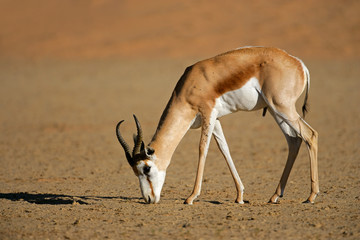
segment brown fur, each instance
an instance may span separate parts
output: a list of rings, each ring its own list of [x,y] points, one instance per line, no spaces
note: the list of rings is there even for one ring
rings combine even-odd
[[[275,48],[264,48],[259,47],[255,48],[245,48],[225,53],[197,63],[187,69],[179,82],[175,90],[178,97],[183,97],[193,106],[200,108],[204,107],[204,103],[209,104],[211,108],[217,98],[227,92],[241,88],[250,78],[255,77],[259,80],[260,85],[265,93],[273,91],[274,87],[278,91],[282,89],[300,89],[300,91],[292,93],[297,97],[302,91],[305,79],[300,79],[296,82],[297,86],[292,86],[287,87],[283,84],[294,84],[294,82],[288,82],[286,78],[291,79],[294,75],[303,76],[303,71],[301,63],[295,58],[283,51]],[[264,83],[269,80],[272,83]],[[279,80],[284,78],[284,82]]]
[[[159,122],[159,125],[150,145],[156,149],[156,155],[167,163],[159,163],[162,169],[167,167],[172,154],[180,140],[188,129],[189,122],[194,118],[196,113],[200,112],[206,117],[210,112],[214,106],[216,98],[227,92],[241,88],[250,78],[255,77],[259,80],[260,85],[266,97],[273,103],[281,102],[285,99],[294,99],[294,102],[300,96],[305,82],[304,78],[298,79],[298,81],[286,81],[294,76],[304,76],[301,63],[295,58],[291,56],[284,51],[276,48],[255,47],[253,48],[243,48],[227,52],[205,60],[196,63],[186,69],[177,84]],[[273,92],[279,93],[280,96],[273,96]],[[168,136],[171,131],[172,137]],[[296,89],[295,93],[292,89]]]
[[[192,194],[185,202],[191,204],[200,193],[201,185],[204,169],[207,149],[216,119],[211,114],[217,98],[230,91],[240,89],[249,80],[254,77],[258,79],[260,86],[259,91],[267,105],[264,109],[264,115],[268,106],[280,126],[284,121],[291,130],[283,130],[286,138],[289,139],[295,135],[305,141],[310,152],[311,168],[312,191],[308,201],[313,202],[318,192],[317,157],[317,137],[313,140],[309,139],[307,132],[311,132],[317,136],[315,131],[300,118],[294,105],[306,86],[306,78],[301,61],[281,50],[274,48],[254,47],[256,48],[244,48],[228,52],[197,63],[187,68],[175,87],[173,94],[164,111],[155,134],[150,145],[154,148],[157,159],[156,164],[160,170],[165,170],[170,163],[173,152],[189,128],[196,114],[201,113],[201,135],[199,149],[199,159],[197,173],[194,188]],[[298,140],[292,142],[288,140],[290,153],[279,186],[270,201],[275,203],[280,195],[281,196],[299,148]],[[238,189],[237,202],[243,202],[241,189]],[[303,109],[306,108],[307,90]],[[241,185],[238,180],[233,178],[237,185]]]

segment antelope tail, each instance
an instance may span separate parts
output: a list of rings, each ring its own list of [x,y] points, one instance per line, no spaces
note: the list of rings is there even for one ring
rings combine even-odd
[[[306,113],[308,112],[309,106],[307,100],[308,102],[308,97],[310,86],[310,75],[308,70],[304,65],[303,68],[304,66],[304,70],[306,77],[306,90],[305,94],[304,103],[302,107],[303,118],[305,118]]]

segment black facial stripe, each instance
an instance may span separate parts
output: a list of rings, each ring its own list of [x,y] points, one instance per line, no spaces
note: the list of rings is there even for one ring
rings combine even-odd
[[[146,175],[150,172],[151,168],[150,166],[146,165],[145,165],[143,169],[144,174],[146,174]]]

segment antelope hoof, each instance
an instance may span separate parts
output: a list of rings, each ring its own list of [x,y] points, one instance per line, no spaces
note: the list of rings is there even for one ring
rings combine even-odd
[[[308,199],[302,203],[310,203],[314,204],[315,202],[315,198],[317,197],[318,193],[311,193]]]
[[[274,194],[268,202],[269,203],[275,204],[279,204],[278,200],[279,196],[276,194]]]
[[[184,204],[191,205],[193,205],[193,201],[197,198],[195,197],[191,196],[189,197],[185,200]]]

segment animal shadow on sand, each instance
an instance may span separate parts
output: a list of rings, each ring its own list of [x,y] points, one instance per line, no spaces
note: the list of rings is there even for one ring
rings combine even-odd
[[[101,196],[73,196],[61,194],[51,194],[20,192],[16,193],[0,193],[0,199],[7,199],[13,201],[20,201],[22,200],[31,203],[37,204],[60,205],[67,205],[65,204],[75,205],[77,204],[84,205],[91,204],[87,201],[99,200],[112,199],[126,200],[130,200],[141,199],[139,198],[133,198],[118,196],[119,197]]]

